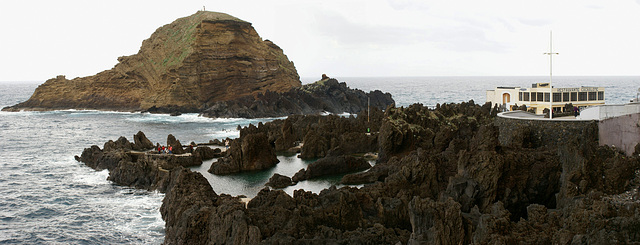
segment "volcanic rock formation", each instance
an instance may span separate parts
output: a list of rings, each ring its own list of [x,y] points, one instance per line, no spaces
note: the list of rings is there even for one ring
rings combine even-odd
[[[126,170],[119,183],[143,188],[147,184],[167,193],[160,211],[166,223],[165,244],[449,244],[637,244],[640,240],[640,194],[640,148],[630,157],[614,148],[598,145],[597,122],[586,122],[578,127],[570,128],[573,122],[552,122],[566,132],[559,137],[535,137],[537,129],[529,124],[511,130],[504,130],[490,105],[479,106],[471,101],[467,103],[438,105],[434,110],[418,104],[403,108],[388,108],[384,113],[373,111],[370,123],[361,113],[358,117],[316,116],[296,116],[243,128],[239,138],[248,142],[267,142],[261,147],[285,149],[314,130],[325,137],[324,145],[306,149],[323,149],[325,160],[372,150],[369,146],[347,148],[357,142],[366,142],[367,138],[343,137],[346,132],[369,132],[378,138],[375,144],[380,155],[377,164],[366,172],[349,175],[342,179],[366,184],[361,187],[328,188],[319,193],[297,190],[291,196],[281,190],[263,189],[245,205],[236,197],[215,193],[204,176],[177,165],[157,167],[148,160],[125,154],[117,167]],[[128,149],[132,149],[131,143],[122,138],[105,144],[105,153],[96,146],[86,149],[81,158],[93,166],[109,166]],[[241,149],[241,140],[236,140],[231,149]]]
[[[199,11],[197,13],[177,20],[156,30],[149,39],[145,40],[137,54],[119,57],[115,67],[92,76],[68,80],[63,75],[47,81],[38,87],[30,99],[25,102],[3,109],[12,111],[21,110],[91,109],[125,111],[180,112],[199,112],[216,102],[270,92],[286,92],[301,85],[296,69],[279,47],[269,40],[262,40],[250,23],[223,13]]]

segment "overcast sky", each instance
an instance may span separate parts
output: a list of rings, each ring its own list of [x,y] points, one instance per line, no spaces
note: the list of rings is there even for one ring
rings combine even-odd
[[[159,1],[114,0],[106,1],[36,1],[0,1],[0,81],[43,81],[62,73],[69,78],[92,75],[111,68],[117,63],[117,57],[137,53],[142,41],[150,36],[157,28],[202,9],[226,13],[250,22],[263,39],[271,40],[281,47],[296,67],[301,77],[319,77],[323,72],[333,77],[370,76],[545,76],[549,74],[549,58],[542,53],[549,51],[549,32],[553,31],[553,48],[561,54],[554,57],[554,75],[635,75],[640,75],[640,0],[544,0],[528,1],[514,0],[496,1],[450,0],[444,1],[384,0],[252,1],[233,0]]]

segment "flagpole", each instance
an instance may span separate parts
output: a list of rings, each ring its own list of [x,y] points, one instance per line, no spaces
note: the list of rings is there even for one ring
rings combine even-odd
[[[550,91],[549,118],[551,119],[553,118],[552,114],[553,108],[553,100],[552,73],[552,55],[557,55],[560,53],[553,53],[552,44],[552,31],[550,31],[550,49],[549,53],[544,53],[545,55],[549,55],[550,59],[550,76],[549,85]]]

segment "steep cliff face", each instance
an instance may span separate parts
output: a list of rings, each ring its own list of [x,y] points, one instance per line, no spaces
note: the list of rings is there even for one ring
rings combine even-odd
[[[216,102],[247,96],[255,96],[266,91],[285,92],[301,85],[296,69],[280,48],[269,40],[262,40],[250,23],[222,13],[200,11],[193,15],[179,19],[170,24],[158,28],[149,39],[145,40],[137,54],[118,58],[119,63],[115,67],[92,76],[68,80],[63,75],[47,81],[38,87],[30,99],[17,105],[2,110],[13,110],[92,109],[130,111],[146,110],[195,112],[203,109]]]

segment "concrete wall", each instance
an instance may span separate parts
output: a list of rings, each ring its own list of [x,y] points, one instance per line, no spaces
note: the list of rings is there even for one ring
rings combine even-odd
[[[600,145],[604,145],[615,146],[615,147],[623,150],[628,156],[634,153],[636,144],[640,143],[640,116],[639,112],[634,114],[630,114],[607,119],[599,121],[599,133]]]
[[[583,110],[580,114],[579,119],[590,120],[601,120],[627,115],[640,113],[640,103],[628,103],[630,104],[614,105],[604,105],[592,107]]]
[[[523,112],[508,112],[499,114],[495,121],[495,125],[499,127],[499,140],[502,145],[508,146],[518,142],[522,142],[523,136],[531,145],[526,147],[554,146],[573,137],[578,136],[580,140],[591,140],[596,141],[601,145],[606,145],[617,148],[629,155],[635,153],[635,147],[640,141],[640,113],[636,113],[613,117],[602,120],[561,120],[540,118],[535,116],[523,115]],[[630,107],[613,107],[615,110],[609,110],[609,114],[601,114],[604,115],[612,115],[611,112],[618,113],[622,112],[627,113]]]

